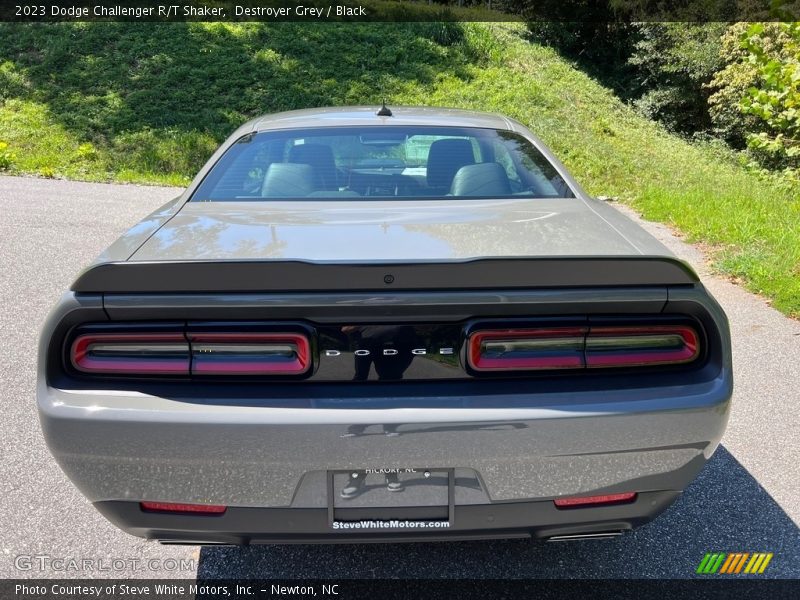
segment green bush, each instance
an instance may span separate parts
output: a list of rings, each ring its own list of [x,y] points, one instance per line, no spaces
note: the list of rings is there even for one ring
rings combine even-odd
[[[467,56],[479,63],[488,63],[501,61],[503,46],[496,33],[487,26],[470,23],[466,23],[463,30],[464,36],[463,43],[466,49]]]
[[[10,170],[12,167],[16,159],[16,155],[10,151],[8,143],[0,141],[0,170]]]
[[[638,25],[638,38],[628,62],[634,69],[634,74],[631,78],[631,95],[635,98],[634,105],[646,116],[662,123],[670,130],[686,134],[704,133],[709,131],[711,124],[707,100],[710,93],[706,87],[721,66],[720,54],[721,37],[726,25],[719,23],[645,23]]]
[[[757,118],[759,127],[748,135],[748,146],[775,158],[779,164],[790,170],[800,169],[800,23],[779,23],[782,44],[780,52],[775,54],[763,36],[765,29],[763,24],[757,23],[750,26],[742,36],[742,46],[746,50],[748,61],[757,69],[760,85],[751,87],[741,102],[742,111]]]
[[[464,37],[464,30],[462,24],[458,22],[448,21],[442,21],[440,22],[425,22],[421,24],[421,34],[438,44],[444,46],[451,46],[463,41]]]
[[[711,127],[707,99],[711,92],[706,87],[722,64],[720,56],[721,36],[726,26],[722,23],[679,23],[669,22],[627,23],[589,20],[579,23],[532,22],[527,25],[534,40],[554,47],[562,54],[575,61],[581,68],[613,89],[620,98],[633,104],[640,113],[663,124],[670,130],[684,134],[708,133]]]
[[[96,148],[90,142],[86,142],[80,144],[76,150],[75,155],[75,159],[78,161],[93,161],[98,160],[99,154]]]
[[[20,95],[26,90],[27,83],[22,73],[19,71],[14,63],[6,60],[0,63],[0,103],[6,99]]]
[[[720,58],[724,66],[717,71],[707,87],[711,93],[709,97],[709,113],[714,134],[727,142],[736,148],[744,148],[749,134],[757,130],[759,126],[759,119],[755,115],[744,113],[741,108],[741,102],[751,88],[758,88],[763,82],[757,65],[750,60],[748,51],[741,41],[752,24],[746,23],[734,23],[726,30],[721,39]],[[787,40],[780,23],[764,23],[760,32],[761,45],[765,53],[776,60],[784,54],[784,47]],[[761,157],[764,163],[767,157]]]

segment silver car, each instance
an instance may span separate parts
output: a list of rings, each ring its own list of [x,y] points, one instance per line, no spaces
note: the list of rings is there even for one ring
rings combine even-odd
[[[180,196],[133,227],[82,272],[52,312],[41,335],[38,394],[41,425],[50,450],[66,474],[104,516],[128,533],[169,543],[214,544],[420,540],[526,536],[564,540],[617,535],[652,519],[672,503],[712,455],[726,427],[733,384],[727,318],[690,267],[607,203],[589,197],[538,139],[520,123],[498,115],[430,108],[354,107],[294,111],[261,117],[242,126],[221,146]]]

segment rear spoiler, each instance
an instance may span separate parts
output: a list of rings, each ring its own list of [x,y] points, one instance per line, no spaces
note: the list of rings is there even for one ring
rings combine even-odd
[[[318,291],[392,291],[407,290],[547,288],[610,286],[691,285],[700,280],[688,264],[674,257],[633,256],[629,257],[554,257],[487,258],[442,262],[401,262],[361,263],[251,260],[243,261],[110,262],[93,265],[80,274],[70,289],[79,293],[108,293]]]

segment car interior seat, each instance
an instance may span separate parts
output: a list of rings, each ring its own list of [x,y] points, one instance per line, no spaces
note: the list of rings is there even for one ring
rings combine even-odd
[[[338,183],[337,170],[334,155],[331,147],[325,144],[307,143],[298,145],[291,147],[288,154],[288,162],[305,164],[311,166],[313,170],[316,190],[338,190]]]
[[[510,182],[506,172],[501,164],[494,162],[487,162],[461,167],[454,176],[450,190],[450,195],[455,196],[509,196],[512,192]]]
[[[429,150],[426,175],[427,184],[431,191],[446,194],[450,189],[456,172],[463,166],[474,164],[475,160],[472,144],[468,139],[453,138],[436,140],[432,143]]]
[[[316,190],[314,171],[310,165],[294,163],[272,163],[267,169],[261,191],[263,197],[271,198],[278,197],[306,197]]]

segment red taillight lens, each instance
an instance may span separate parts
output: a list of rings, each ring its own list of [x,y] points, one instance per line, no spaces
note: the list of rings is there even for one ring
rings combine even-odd
[[[81,332],[71,344],[69,359],[75,368],[83,373],[117,375],[262,375],[266,376],[303,375],[312,367],[311,347],[308,337],[302,333],[284,332],[250,332],[156,331],[139,331],[135,332]]]
[[[140,502],[140,507],[143,511],[150,512],[173,513],[173,514],[220,515],[224,513],[227,507],[223,505],[210,505],[198,504],[176,503],[154,502]]]
[[[466,358],[471,369],[478,372],[547,370],[616,367],[636,367],[687,364],[700,357],[700,339],[696,329],[687,325],[619,326],[559,327],[475,331],[468,336]]]
[[[71,361],[75,368],[85,373],[150,374],[189,374],[190,360],[189,344],[182,333],[91,333],[77,336],[71,347]]]
[[[190,332],[188,336],[191,343],[192,361],[192,373],[206,375],[299,375],[305,373],[311,366],[310,345],[306,336],[298,333],[194,333]]]
[[[485,331],[479,331],[469,335],[467,357],[471,368],[478,371],[540,370],[580,368],[584,366],[583,357],[584,340],[586,329],[577,327],[543,329],[516,329]]]
[[[637,494],[633,492],[581,497],[564,498],[554,499],[554,505],[560,508],[576,508],[589,507],[601,505],[621,504],[633,502]]]
[[[669,326],[619,327],[592,327],[586,339],[586,363],[588,368],[641,366],[675,364],[684,364],[695,360],[699,355],[699,345],[698,334],[693,328],[686,326]]]

